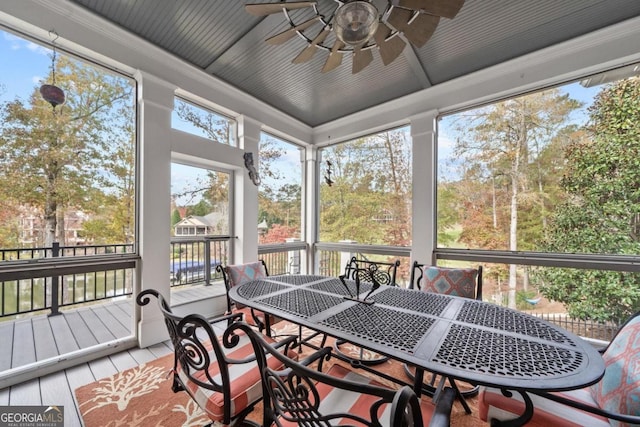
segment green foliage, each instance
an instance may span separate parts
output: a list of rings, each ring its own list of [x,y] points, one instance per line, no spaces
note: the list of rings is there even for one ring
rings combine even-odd
[[[271,229],[278,224],[278,235],[282,236],[282,230],[288,230],[289,235],[283,237],[300,237],[302,217],[302,167],[296,166],[289,168],[284,168],[277,162],[283,162],[289,157],[299,156],[299,147],[263,133],[260,142],[260,160],[259,167],[262,180],[260,185],[259,198],[259,211],[258,215],[259,221],[266,221],[270,229],[269,234],[273,233]],[[261,243],[268,243],[264,239]],[[271,242],[272,236],[267,240]]]
[[[62,56],[56,63],[57,84],[66,92],[66,103],[54,108],[41,98],[37,87],[26,101],[18,98],[3,103],[0,110],[0,136],[2,151],[0,173],[0,196],[17,206],[35,208],[45,220],[44,243],[48,247],[55,239],[64,243],[64,233],[58,220],[65,211],[80,209],[86,213],[105,214],[105,206],[119,214],[111,218],[112,226],[100,238],[125,242],[133,240],[134,218],[135,112],[133,88],[129,81],[108,73],[103,70]],[[106,199],[119,205],[105,204]]]
[[[530,310],[535,307],[530,303],[526,300],[531,300],[535,299],[537,295],[535,291],[528,290],[528,291],[521,290],[516,292],[516,306],[518,310]]]
[[[186,216],[204,216],[212,212],[212,204],[207,200],[203,199],[194,205],[188,206],[186,210]]]
[[[411,147],[405,127],[330,147],[322,151],[322,161],[328,160],[332,163],[333,171],[332,178],[334,182],[330,188],[325,182],[320,187],[320,224],[321,240],[335,242],[348,239],[363,244],[409,246],[411,237]]]
[[[174,209],[172,213],[171,224],[172,228],[174,226],[182,220],[180,213],[177,209]]]
[[[588,137],[574,141],[566,149],[566,173],[561,183],[568,196],[566,202],[557,208],[543,249],[551,252],[619,254],[638,255],[640,251],[640,78],[633,78],[607,85],[597,96],[594,104],[590,109],[590,122],[587,128]],[[640,273],[590,270],[577,272],[570,269],[547,269],[542,276],[544,285],[541,289],[545,296],[563,302],[573,317],[598,320],[625,319],[640,308]]]

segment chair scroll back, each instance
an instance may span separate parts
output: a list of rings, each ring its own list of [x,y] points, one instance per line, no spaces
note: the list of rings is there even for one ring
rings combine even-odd
[[[398,391],[370,384],[365,384],[330,375],[322,372],[322,362],[330,353],[326,347],[317,353],[320,365],[317,370],[287,357],[278,352],[250,327],[242,322],[237,322],[231,327],[241,329],[250,336],[262,375],[264,412],[264,425],[281,425],[290,423],[308,426],[324,426],[342,424],[369,426],[423,426],[419,400],[413,391],[407,385]],[[367,395],[367,410],[342,410],[338,407],[341,399],[337,399],[330,405],[322,406],[321,402],[327,394],[327,389],[336,389],[358,393],[360,398]],[[274,370],[266,364],[265,354],[270,354],[281,361],[286,369]],[[383,414],[390,414],[390,418],[381,419],[385,404],[392,407]]]
[[[389,262],[373,261],[358,259],[355,256],[350,259],[345,268],[345,277],[349,279],[376,284],[385,285],[396,286],[396,277],[397,269],[401,261]]]
[[[216,271],[222,275],[226,290],[227,308],[227,312],[231,314],[234,304],[229,296],[229,292],[232,287],[241,284],[239,283],[234,283],[230,273],[230,269],[238,268],[242,268],[242,265],[234,266],[224,266],[219,263],[216,267]],[[259,260],[264,276],[269,276],[268,268],[264,260]],[[252,266],[256,263],[250,263],[248,264],[243,264],[246,266]]]
[[[230,386],[232,380],[229,369],[229,365],[223,350],[222,345],[228,348],[235,347],[239,341],[239,336],[225,334],[221,343],[208,320],[201,315],[193,314],[183,317],[178,316],[173,313],[163,296],[156,289],[147,289],[138,294],[137,299],[138,305],[143,306],[149,304],[151,295],[156,297],[174,348],[173,384],[172,388],[173,392],[186,391],[212,419],[228,424],[237,414],[230,413],[232,408]],[[197,395],[211,395],[219,392],[223,397],[224,413],[222,417],[217,414],[212,414],[201,404],[200,399]],[[211,369],[213,363],[217,365],[219,369]]]

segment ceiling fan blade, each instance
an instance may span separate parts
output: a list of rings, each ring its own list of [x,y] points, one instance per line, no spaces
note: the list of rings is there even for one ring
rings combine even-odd
[[[428,14],[418,13],[411,21],[407,23],[401,31],[409,42],[410,42],[415,46],[419,48],[423,46],[431,37],[435,31],[440,20],[440,17]]]
[[[338,40],[336,40],[328,57],[321,71],[323,73],[328,72],[336,68],[341,64],[343,53],[338,51],[345,45]]]
[[[408,27],[408,23],[414,13],[414,12],[410,10],[397,7],[393,7],[391,12],[385,21],[397,30],[402,32]]]
[[[453,19],[457,14],[464,4],[464,0],[398,0],[398,6],[405,8],[424,12],[433,15]]]
[[[245,10],[249,13],[256,16],[264,16],[275,13],[280,12],[284,9],[290,10],[303,8],[312,6],[316,4],[316,1],[299,1],[297,2],[292,2],[288,3],[284,2],[274,3],[250,4],[245,5]]]
[[[269,38],[265,40],[265,42],[272,45],[276,45],[281,44],[289,40],[295,35],[297,31],[301,31],[309,27],[315,23],[321,20],[321,16],[317,16],[287,30]]]
[[[395,60],[403,51],[406,45],[406,43],[400,37],[396,36],[386,40],[391,31],[387,25],[381,22],[374,36],[375,41],[378,46],[380,55],[384,65],[386,66]]]
[[[373,55],[371,49],[363,50],[361,48],[357,48],[353,50],[352,69],[352,74],[356,74],[361,71],[373,61]]]
[[[297,64],[303,63],[309,61],[314,55],[317,50],[317,44],[321,44],[330,32],[330,28],[325,27],[313,40],[309,45],[298,54],[292,61],[292,63]]]

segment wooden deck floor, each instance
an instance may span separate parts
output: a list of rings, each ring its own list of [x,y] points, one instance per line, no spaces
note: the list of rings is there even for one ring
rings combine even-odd
[[[0,350],[0,370],[4,371],[90,347],[100,344],[124,338],[132,335],[132,301],[130,297],[119,301],[110,301],[95,305],[65,311],[59,315],[50,317],[46,315],[32,316],[7,322],[0,323],[0,335],[9,345],[3,346]]]
[[[0,322],[0,336],[3,342],[9,344],[0,346],[0,372],[16,368],[101,344],[133,336],[134,325],[132,315],[133,297],[127,297],[120,300],[109,300],[92,305],[64,310],[58,316],[37,315],[10,321]],[[173,307],[183,306],[207,298],[224,295],[224,286],[215,284],[211,286],[195,285],[171,290],[171,303]]]
[[[132,297],[66,310],[59,316],[38,315],[0,323],[0,371],[7,373],[20,368],[24,369],[35,362],[42,361],[102,344],[133,337]],[[136,347],[71,367],[0,389],[0,405],[65,405],[65,426],[80,426],[81,422],[73,397],[73,391],[78,387],[167,354],[172,351],[169,341],[143,349]],[[191,302],[198,303],[204,299],[224,297],[224,285],[202,286],[195,285],[179,289],[172,289],[171,305],[187,310]]]

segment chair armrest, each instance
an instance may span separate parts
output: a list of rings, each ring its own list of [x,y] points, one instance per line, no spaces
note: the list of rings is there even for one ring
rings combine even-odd
[[[332,351],[331,347],[324,347],[319,350],[315,352],[301,360],[297,362],[301,364],[307,366],[319,359],[319,361],[317,370],[321,372],[322,368],[323,362],[331,357]]]
[[[211,324],[219,322],[231,320],[235,320],[242,321],[243,319],[243,313],[232,313],[230,314],[226,314],[218,316],[210,317],[207,318],[207,321]]]
[[[591,413],[611,419],[631,424],[640,424],[640,416],[615,413],[598,407],[585,404],[581,402],[574,401],[561,396],[546,392],[536,392],[535,394],[550,400],[575,408],[587,412]]]
[[[451,387],[446,387],[433,399],[436,406],[428,427],[448,427],[450,424],[450,416],[453,404],[456,397],[455,391]]]
[[[331,356],[332,351],[330,347],[325,347],[302,359],[296,362],[301,365],[308,366],[317,360],[319,360],[317,370],[322,373],[322,368],[324,360],[328,360]],[[285,378],[292,372],[292,368],[285,368],[278,371],[277,374],[279,376]],[[295,336],[291,338],[296,338]]]
[[[272,347],[278,349],[283,348],[282,353],[286,355],[290,350],[290,349],[296,345],[297,341],[297,336],[291,336],[279,341],[271,344]],[[231,364],[243,364],[253,362],[257,360],[255,354],[242,359],[237,359],[225,357],[225,361]],[[225,330],[224,337],[224,342],[230,338]]]

